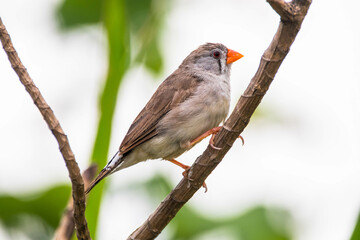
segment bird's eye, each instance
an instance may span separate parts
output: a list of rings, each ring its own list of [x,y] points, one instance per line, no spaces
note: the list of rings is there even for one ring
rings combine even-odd
[[[218,51],[214,51],[212,54],[213,57],[217,59],[220,57],[220,52]]]

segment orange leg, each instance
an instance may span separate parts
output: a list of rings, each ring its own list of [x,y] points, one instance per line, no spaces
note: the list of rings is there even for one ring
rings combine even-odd
[[[186,178],[188,178],[188,172],[190,168],[190,166],[189,166],[177,161],[178,160],[172,159],[170,160],[166,160],[184,169],[185,171],[181,174]],[[205,191],[206,193],[208,189],[206,183],[204,182],[202,186],[204,187]]]
[[[212,137],[209,144],[210,144],[211,147],[215,149],[220,150],[220,148],[214,146],[213,142],[213,138],[215,135],[216,134],[220,131],[221,127],[220,126],[218,127],[212,128],[193,140],[194,141],[191,141],[190,145],[192,146],[196,144],[202,140],[210,135],[212,135]]]
[[[189,166],[177,161],[178,160],[172,159],[171,160],[167,160],[170,162],[184,169],[185,171],[189,169],[191,167]]]
[[[204,133],[190,142],[190,146],[192,146],[199,142],[210,135],[212,135],[212,136],[209,142],[209,145],[213,148],[217,150],[219,150],[222,148],[215,147],[214,144],[214,138],[216,134],[220,131],[221,127],[219,126],[214,128],[213,128]],[[244,140],[242,136],[241,135],[237,138],[240,138],[242,142],[242,145],[244,145]]]

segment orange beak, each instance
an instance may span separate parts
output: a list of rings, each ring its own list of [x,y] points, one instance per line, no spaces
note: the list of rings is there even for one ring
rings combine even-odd
[[[238,60],[243,57],[243,55],[233,50],[229,49],[228,48],[227,59],[227,64],[229,64],[234,62]]]

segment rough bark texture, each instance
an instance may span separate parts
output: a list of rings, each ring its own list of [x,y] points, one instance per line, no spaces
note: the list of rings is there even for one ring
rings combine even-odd
[[[56,139],[58,143],[60,151],[62,155],[69,173],[69,175],[72,185],[72,195],[74,202],[74,216],[78,239],[91,239],[89,233],[85,216],[85,204],[84,183],[79,168],[69,144],[67,136],[64,132],[59,123],[52,110],[46,102],[39,90],[35,85],[21,61],[13,45],[9,35],[0,17],[0,38],[4,49],[7,55],[12,67],[18,76],[21,82],[25,87],[26,90],[30,95]]]
[[[275,75],[288,52],[296,36],[300,29],[301,25],[311,3],[311,0],[295,0],[288,3],[282,0],[267,0],[273,9],[280,15],[281,19],[278,29],[270,45],[263,55],[258,69],[244,93],[239,100],[234,110],[214,140],[215,146],[222,149],[217,150],[209,146],[202,155],[198,157],[190,169],[187,178],[183,178],[175,188],[161,203],[158,207],[139,228],[134,231],[128,238],[128,240],[146,240],[156,238],[181,208],[194,194],[202,185],[205,180],[220,162],[231,147],[236,139],[248,124],[252,115],[264,96],[273,80]]]
[[[73,198],[71,197],[60,221],[60,223],[55,233],[54,238],[54,239],[59,240],[69,240],[72,238],[75,228],[75,224],[73,215],[74,209],[73,202]],[[84,184],[85,190],[89,185],[90,183],[94,178],[97,172],[97,165],[93,165],[86,169],[82,175],[82,176],[84,180]]]

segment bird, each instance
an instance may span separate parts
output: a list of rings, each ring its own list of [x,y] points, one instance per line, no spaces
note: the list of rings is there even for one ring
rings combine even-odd
[[[220,43],[207,43],[200,46],[189,54],[175,71],[161,83],[146,105],[135,118],[116,153],[93,181],[89,185],[86,190],[86,195],[103,179],[113,173],[149,159],[161,159],[169,161],[181,167],[185,170],[183,174],[185,176],[187,171],[190,167],[177,161],[176,158],[190,149],[204,138],[210,135],[214,136],[220,129],[219,124],[224,121],[229,112],[230,100],[230,72],[232,63],[243,57],[243,55],[226,47]],[[210,145],[215,148],[213,144],[213,138],[211,138]],[[205,192],[207,189],[204,182]]]

